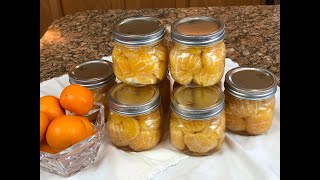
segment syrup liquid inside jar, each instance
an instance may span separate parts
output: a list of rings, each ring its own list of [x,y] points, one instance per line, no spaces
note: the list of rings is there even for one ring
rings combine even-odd
[[[277,89],[277,83],[275,75],[265,69],[248,67],[238,67],[227,72],[224,85],[225,87],[225,98],[226,126],[228,130],[238,134],[249,135],[258,135],[266,133],[271,128],[275,106],[275,99],[274,95]]]
[[[140,16],[142,17],[132,17],[121,21],[116,24],[113,32],[115,43],[112,53],[113,64],[114,72],[117,78],[124,83],[136,86],[140,86],[152,84],[156,84],[164,79],[167,71],[168,55],[168,50],[165,42],[163,38],[165,35],[165,30],[164,23],[157,18]]]
[[[107,102],[107,95],[112,86],[116,84],[115,78],[116,80],[116,78],[113,72],[112,65],[112,63],[108,61],[100,60],[91,60],[93,61],[88,61],[78,65],[71,69],[68,74],[69,76],[69,80],[70,84],[78,84],[87,88],[93,93],[95,102],[98,102],[103,104],[105,108],[105,121],[107,121],[108,114],[109,110]]]
[[[217,19],[200,16],[195,16],[193,17],[187,17],[179,20],[174,23],[171,28],[171,37],[174,41],[174,45],[169,54],[169,65],[171,74],[174,80],[179,84],[188,86],[188,85],[192,84],[200,86],[211,86],[219,83],[223,76],[224,72],[226,52],[226,48],[223,40],[225,35],[225,27],[224,23]]]
[[[191,87],[181,86],[173,91],[171,98],[171,110],[172,110],[170,118],[170,137],[172,145],[177,149],[187,154],[194,156],[203,156],[211,154],[219,150],[224,143],[225,133],[225,125],[226,121],[224,109],[224,96],[221,90],[215,86],[207,87]]]
[[[161,105],[159,88],[155,85],[149,85],[140,87],[136,87],[121,83],[114,86],[110,91],[108,97],[108,101],[110,109],[107,125],[107,129],[111,140],[114,145],[126,151],[142,151],[150,149],[154,147],[159,143],[163,133],[163,114]]]

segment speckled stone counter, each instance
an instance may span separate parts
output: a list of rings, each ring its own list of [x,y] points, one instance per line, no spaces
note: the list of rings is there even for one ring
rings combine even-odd
[[[69,69],[77,64],[94,59],[100,59],[101,57],[111,55],[113,46],[112,37],[112,28],[114,23],[124,18],[139,15],[145,15],[157,17],[163,20],[168,26],[177,19],[187,16],[200,15],[215,17],[220,19],[226,23],[226,29],[227,35],[225,39],[227,50],[227,56],[240,64],[240,66],[253,66],[265,68],[274,73],[278,78],[280,86],[280,5],[273,6],[239,6],[219,7],[197,8],[185,8],[177,9],[173,8],[157,9],[125,10],[91,11],[80,12],[73,15],[69,15],[54,21],[40,40],[40,82],[65,74]],[[171,46],[172,42],[167,34],[168,45]]]

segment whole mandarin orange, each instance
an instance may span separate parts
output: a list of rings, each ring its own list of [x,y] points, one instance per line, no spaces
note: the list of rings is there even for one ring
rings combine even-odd
[[[46,132],[48,126],[50,122],[46,114],[45,113],[40,111],[40,142],[44,139]]]
[[[60,103],[58,98],[54,96],[47,95],[40,98],[40,111],[44,112],[47,115],[50,122],[54,119],[61,116],[66,114],[64,109],[60,106]]]
[[[61,151],[89,137],[88,132],[87,124],[83,122],[83,118],[80,117],[76,115],[65,115],[60,117],[59,117],[52,121],[48,127],[46,135],[46,139],[48,144],[55,150],[57,151]]]
[[[63,89],[60,96],[60,103],[63,108],[72,112],[78,115],[84,115],[88,113],[93,107],[94,102],[94,98],[93,94],[90,90],[85,87],[76,84],[72,84]]]
[[[82,118],[82,120],[85,125],[87,129],[87,136],[90,136],[94,134],[94,127],[91,123],[87,118],[82,116],[78,116],[81,120]]]
[[[46,152],[51,154],[55,154],[59,152],[57,151],[56,151],[50,147],[47,143],[45,139],[42,141],[41,140],[40,147],[40,151]]]

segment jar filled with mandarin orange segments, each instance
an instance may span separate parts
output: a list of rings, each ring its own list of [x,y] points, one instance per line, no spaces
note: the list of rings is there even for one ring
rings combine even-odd
[[[96,102],[101,103],[104,105],[105,115],[105,121],[107,121],[108,114],[109,110],[107,102],[107,95],[108,91],[112,88],[112,86],[116,84],[115,78],[116,80],[116,78],[113,72],[112,63],[107,61],[101,60],[91,60],[93,61],[88,61],[80,64],[74,67],[70,70],[68,74],[69,76],[69,82],[72,84],[77,84],[87,88],[93,93],[95,103]]]
[[[166,44],[164,40],[165,32],[165,27],[162,21],[153,17],[148,17],[140,16],[138,17],[133,17],[122,20],[115,25],[113,32],[115,44],[112,52],[112,56],[114,72],[117,78],[124,83],[136,86],[141,86],[151,84],[156,84],[164,79],[167,71],[168,53]]]
[[[149,85],[140,87],[136,87],[121,83],[114,86],[110,91],[108,95],[108,102],[110,110],[107,125],[108,132],[111,140],[114,145],[126,151],[142,151],[150,149],[156,146],[159,142],[163,133],[163,117],[159,88],[155,85]]]
[[[171,111],[172,109],[170,120],[170,138],[173,146],[184,153],[194,156],[204,156],[220,150],[223,144],[225,135],[225,123],[226,121],[224,109],[224,96],[221,90],[217,86],[205,87],[191,87],[181,86],[174,90],[171,97]]]
[[[275,75],[269,71],[261,68],[245,67],[238,67],[228,71],[225,77],[225,97],[226,105],[225,109],[227,118],[226,125],[227,129],[238,134],[247,135],[258,135],[266,133],[271,128],[275,106],[275,94],[277,90],[277,83]]]

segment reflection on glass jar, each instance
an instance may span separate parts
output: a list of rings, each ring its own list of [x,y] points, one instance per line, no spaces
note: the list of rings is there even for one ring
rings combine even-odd
[[[223,76],[224,72],[226,52],[226,48],[223,40],[225,35],[224,23],[217,19],[206,17],[188,17],[176,21],[172,26],[171,36],[174,42],[175,42],[173,47],[170,51],[169,57],[170,71],[174,80],[180,84],[184,85],[195,84],[201,86],[211,86],[220,82]]]
[[[276,92],[277,84],[275,76],[270,72],[264,69],[258,68],[252,68],[242,67],[232,69],[226,74],[225,89],[225,101],[226,105],[225,109],[227,122],[226,123],[227,129],[238,134],[249,135],[258,135],[266,133],[271,128],[275,106],[275,99],[274,95]]]
[[[109,110],[107,102],[107,94],[109,90],[112,86],[116,84],[115,77],[112,67],[112,63],[108,61],[100,60],[92,60],[94,61],[89,61],[78,65],[71,69],[68,74],[69,76],[69,82],[72,84],[78,84],[82,86],[87,87],[93,93],[95,102],[98,102],[103,104],[105,108],[105,121],[107,121],[108,113]]]
[[[175,81],[173,84],[173,90],[177,89],[179,87],[184,86],[180,84]],[[218,87],[221,91],[222,87],[222,83],[220,80],[218,83],[213,85],[213,86]],[[194,86],[187,86],[190,87],[202,87],[200,86],[194,85],[196,86],[192,85]]]
[[[187,154],[195,156],[201,156],[208,155],[220,149],[224,141],[225,133],[225,125],[226,121],[224,109],[224,96],[220,89],[215,86],[209,87],[189,87],[181,86],[173,91],[171,99],[171,111],[172,109],[170,120],[170,137],[172,145],[177,149]]]
[[[163,133],[162,125],[163,123],[163,118],[162,108],[160,100],[160,93],[158,87],[154,85],[150,85],[141,87],[135,87],[121,83],[114,86],[110,91],[108,97],[108,101],[110,109],[109,118],[107,124],[108,133],[113,144],[121,149],[129,151],[142,151],[150,149],[157,145],[159,142]]]
[[[113,66],[116,77],[121,81],[127,84],[138,86],[159,83],[165,76],[167,71],[168,51],[166,44],[163,38],[165,34],[165,28],[163,22],[158,19],[150,17],[132,17],[118,22],[114,29],[114,35],[115,45],[112,52]]]

